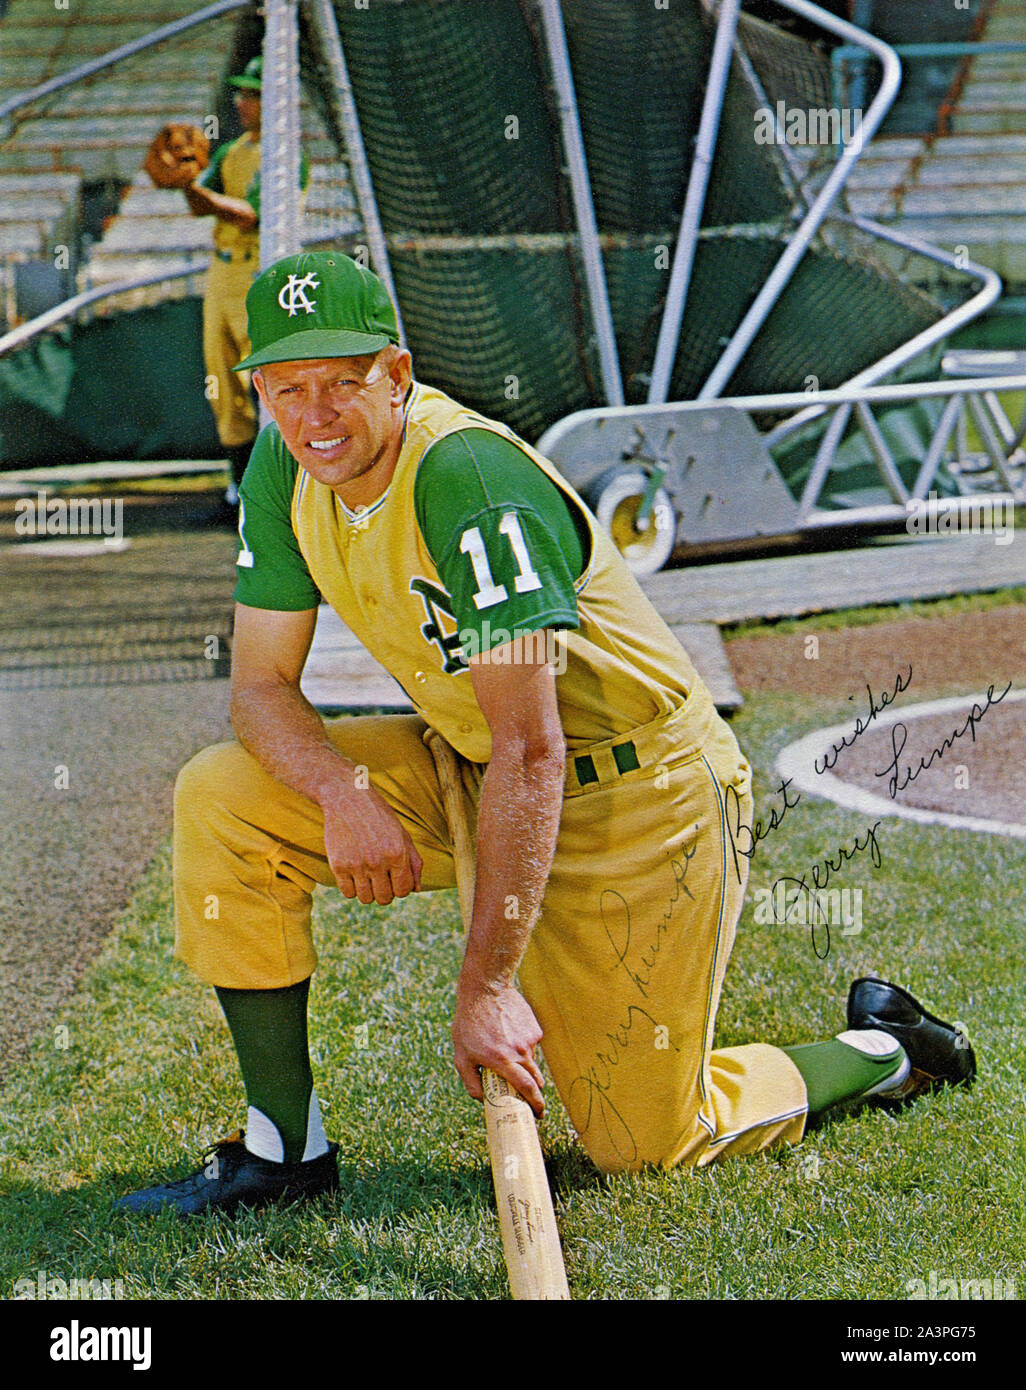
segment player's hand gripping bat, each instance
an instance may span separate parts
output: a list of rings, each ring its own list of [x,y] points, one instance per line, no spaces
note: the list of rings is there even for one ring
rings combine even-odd
[[[533,1110],[505,1079],[486,1068],[481,1071],[487,1136],[504,1252],[512,1296],[516,1300],[565,1300],[570,1298],[556,1222]],[[475,851],[466,818],[457,759],[451,746],[432,729],[424,735],[435,762],[447,821],[453,841],[460,908],[465,930],[470,931],[475,879]]]

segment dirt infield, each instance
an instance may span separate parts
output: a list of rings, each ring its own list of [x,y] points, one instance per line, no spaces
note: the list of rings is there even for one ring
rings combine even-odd
[[[727,642],[727,653],[739,687],[746,694],[775,691],[820,697],[853,697],[856,710],[865,702],[867,681],[876,693],[893,689],[896,676],[913,666],[913,677],[903,704],[941,694],[983,692],[992,682],[999,690],[1010,680],[1014,686],[1026,681],[1026,605],[1009,606],[936,618],[917,617],[811,634],[796,633],[738,638]]]
[[[934,820],[952,827],[1026,836],[1026,770],[1016,752],[1026,736],[1024,692],[991,689],[981,697],[903,705],[860,730],[855,720],[802,739],[783,750],[777,761],[777,771],[791,780],[796,788],[873,816],[899,815],[925,822]]]
[[[1002,698],[1026,682],[1026,607],[1013,606],[943,618],[919,618],[815,634],[819,647],[808,645],[808,633],[740,639],[728,643],[728,654],[739,685],[745,693],[772,691],[851,698],[851,715],[813,749],[813,739],[788,767],[805,767],[805,789],[831,796],[828,772],[846,786],[885,800],[888,811],[906,808],[1007,825],[1026,825],[1026,771],[1021,752],[1026,743],[1026,701]],[[930,697],[955,690],[971,698],[959,707],[935,709]]]

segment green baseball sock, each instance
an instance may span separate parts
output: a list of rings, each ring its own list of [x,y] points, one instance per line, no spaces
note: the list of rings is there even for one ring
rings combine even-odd
[[[905,1051],[896,1040],[879,1030],[850,1030],[829,1041],[783,1048],[801,1073],[807,1089],[810,1117],[816,1117],[834,1105],[860,1098],[873,1091],[893,1089],[885,1084],[893,1079],[894,1090],[903,1081],[907,1071]]]
[[[309,979],[287,988],[262,990],[215,989],[224,1012],[239,1061],[250,1110],[246,1146],[264,1158],[292,1163],[318,1156],[327,1150],[309,1059],[307,1025]]]

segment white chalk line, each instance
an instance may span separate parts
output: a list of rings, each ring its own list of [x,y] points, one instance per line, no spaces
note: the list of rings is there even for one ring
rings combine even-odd
[[[841,807],[874,817],[898,816],[916,822],[1026,839],[1026,825],[901,805],[845,781],[830,772],[816,772],[814,761],[846,737],[850,740],[855,728],[853,722],[814,731],[784,748],[777,757],[775,770],[801,792],[829,800]],[[866,727],[867,732],[874,727],[885,728],[895,723],[986,705],[986,694],[936,700],[881,712]],[[1026,690],[1009,692],[1002,700],[1003,704],[1026,699]]]

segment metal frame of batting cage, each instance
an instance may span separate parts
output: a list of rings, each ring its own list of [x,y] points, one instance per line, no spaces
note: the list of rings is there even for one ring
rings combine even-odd
[[[346,147],[374,268],[394,291],[386,239],[382,231],[335,16],[329,0],[267,0],[265,43],[265,92],[271,87],[269,134],[265,144],[265,171],[270,197],[264,201],[267,241],[262,237],[262,263],[301,248],[296,222],[299,151],[298,126],[299,88],[297,45],[299,5],[304,4],[310,35],[330,70],[341,107]],[[794,521],[799,528],[880,520],[880,508],[816,512],[816,506],[852,413],[861,419],[883,481],[898,506],[905,491],[883,438],[873,421],[871,403],[856,392],[906,363],[988,307],[1000,294],[1000,278],[984,267],[957,263],[948,253],[863,219],[835,215],[834,219],[982,279],[982,288],[968,301],[839,388],[857,395],[834,401],[833,418],[821,442]],[[549,59],[562,68],[558,78],[561,122],[583,255],[591,264],[588,281],[593,291],[593,325],[598,339],[612,328],[600,305],[605,283],[565,41],[557,0],[538,0],[540,14],[547,25]],[[1020,436],[999,413],[995,396],[942,382],[934,384],[924,395],[946,394],[970,407],[994,469],[1021,501],[1009,463],[1020,443]],[[204,264],[198,263],[88,291],[0,338],[1,355],[98,300],[199,272]],[[768,312],[803,250],[794,251],[799,234],[807,244],[843,184],[836,167],[771,276],[778,278],[771,297],[766,285],[727,349],[729,354],[743,329],[750,339],[758,330],[754,310]],[[767,450],[831,408],[829,393],[820,393],[811,405],[806,395],[753,397],[721,401],[725,407],[747,407],[760,400],[760,413],[797,408],[794,418],[783,422],[762,438]],[[734,0],[722,0],[719,75],[711,74],[704,115],[703,162],[710,160],[716,135],[717,84],[726,83],[733,43]],[[13,100],[21,105],[172,35],[185,25],[180,20]],[[779,0],[782,5],[849,39],[851,27],[803,0]],[[676,291],[664,308],[660,340],[679,330],[685,293]],[[693,225],[696,239],[706,170],[699,169],[681,232]],[[936,473],[944,443],[933,433],[919,478]],[[567,422],[606,415],[610,407],[569,417],[551,427],[539,443],[567,435]],[[189,18],[189,25],[246,5],[249,0],[224,0]],[[649,407],[612,407],[642,420]],[[856,149],[848,148],[850,166],[861,151],[861,139]],[[722,374],[723,358],[713,373]],[[709,381],[702,392],[708,403]]]
[[[848,41],[864,54],[879,59],[883,69],[882,84],[859,125],[857,138],[845,148],[726,347],[700,391],[699,400],[718,397],[773,308],[838,196],[869,138],[879,127],[897,94],[901,77],[901,65],[891,46],[805,0],[778,0],[781,6]],[[700,234],[699,227],[713,158],[721,108],[735,47],[741,0],[721,0],[717,17],[717,27],[696,147],[653,365],[648,403],[660,403],[666,401],[685,309],[691,269]]]
[[[847,51],[878,59],[883,69],[881,84],[852,141],[842,152],[693,403],[666,401],[679,339],[723,100],[737,43],[740,0],[701,0],[718,19],[702,114],[658,339],[646,407],[624,406],[611,397],[607,407],[578,413],[554,424],[537,443],[565,467],[571,482],[580,485],[564,449],[584,421],[632,420],[637,443],[623,459],[648,463],[638,521],[646,526],[663,476],[661,450],[648,444],[644,425],[657,418],[686,417],[717,401],[728,412],[776,413],[794,410],[798,413],[761,438],[761,462],[772,460],[769,450],[829,411],[831,416],[792,519],[794,530],[879,524],[906,518],[906,503],[924,499],[939,470],[953,427],[964,444],[966,403],[982,438],[989,464],[1008,488],[1008,494],[972,493],[1013,502],[1026,501],[1021,483],[1012,475],[1012,460],[1022,463],[1026,411],[1018,429],[1012,427],[998,400],[993,381],[957,388],[945,381],[876,394],[865,389],[912,361],[995,303],[1001,292],[1000,277],[986,267],[957,260],[945,251],[862,218],[832,214],[832,219],[981,280],[981,288],[964,303],[832,392],[817,393],[815,406],[802,394],[723,399],[720,395],[795,272],[800,261],[840,195],[847,178],[896,98],[901,78],[901,61],[891,46],[806,0],[777,0],[782,7],[844,40]],[[879,475],[893,501],[889,505],[816,510],[854,411],[869,443]],[[873,412],[873,402],[911,401],[946,395],[948,400],[931,437],[912,489],[907,489]],[[754,494],[752,539],[773,533],[758,525],[759,496]],[[583,250],[587,248],[590,228],[578,221]],[[1008,377],[1002,389],[1021,389],[1019,377]],[[556,0],[540,0],[543,11],[556,9]]]
[[[797,392],[590,410],[569,415],[547,430],[536,447],[560,466],[572,484],[586,489],[586,482],[574,477],[575,434],[582,440],[587,435],[627,421],[645,441],[653,429],[682,431],[690,416],[707,419],[744,412],[748,417],[795,413],[769,434],[758,435],[759,456],[754,463],[772,463],[768,442],[779,443],[818,417],[831,416],[800,501],[794,503],[790,526],[778,534],[842,527],[882,525],[907,519],[910,503],[927,502],[925,510],[942,510],[949,500],[970,511],[982,499],[1016,505],[1026,504],[1026,406],[1017,425],[1013,425],[997,396],[1004,392],[1026,393],[1026,374],[999,376],[965,376],[959,370],[959,379],[908,383],[846,385],[816,393],[814,406],[807,406],[809,393]],[[882,481],[893,499],[892,503],[826,510],[816,507],[853,414],[871,444]],[[875,416],[876,408],[941,399],[945,403],[911,487],[905,485]],[[966,409],[978,431],[984,448],[975,461],[1005,483],[1006,491],[967,490],[954,499],[928,500],[953,433],[960,434],[958,452],[963,455]],[[779,532],[757,527],[751,537],[767,538]],[[742,467],[749,461],[739,457],[736,462]]]
[[[302,249],[300,184],[299,75],[299,49],[298,0],[265,0],[265,21],[261,99],[261,167],[260,268],[265,269],[279,259],[297,253]]]

